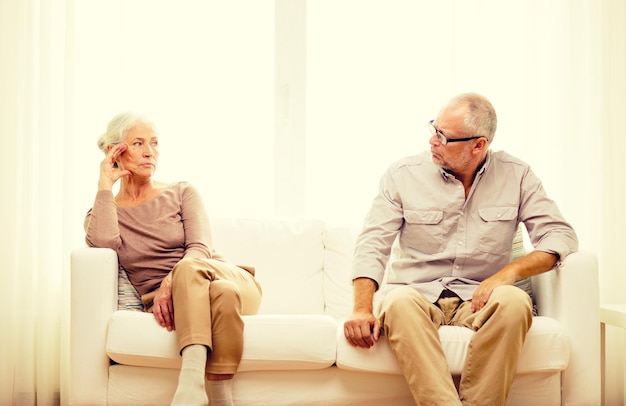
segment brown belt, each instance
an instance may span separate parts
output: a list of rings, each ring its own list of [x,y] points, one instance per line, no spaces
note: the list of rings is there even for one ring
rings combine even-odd
[[[439,297],[440,298],[445,298],[456,297],[460,297],[452,291],[448,289],[444,289],[441,293]]]

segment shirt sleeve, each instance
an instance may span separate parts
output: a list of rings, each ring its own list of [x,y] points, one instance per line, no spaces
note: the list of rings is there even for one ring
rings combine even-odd
[[[529,168],[522,181],[522,186],[520,208],[520,219],[525,225],[528,231],[531,242],[535,250],[547,252],[558,255],[561,261],[569,254],[578,250],[578,238],[573,228],[564,218],[555,202],[548,197],[539,178]]]
[[[382,283],[385,270],[393,243],[403,223],[403,210],[399,194],[390,169],[382,177],[379,186],[379,191],[372,204],[371,208],[366,217],[363,228],[357,240],[352,267],[352,280],[362,277],[370,278],[376,282],[380,288]]]
[[[120,247],[121,243],[120,231],[118,223],[117,206],[112,191],[106,190],[101,190],[97,192],[93,207],[88,212],[84,222],[84,226],[86,233],[85,239],[88,246],[102,248],[110,248],[116,250]]]
[[[197,189],[192,185],[185,183],[181,191],[181,217],[183,225],[185,238],[185,257],[208,258],[213,258],[212,238],[209,219],[201,197]]]

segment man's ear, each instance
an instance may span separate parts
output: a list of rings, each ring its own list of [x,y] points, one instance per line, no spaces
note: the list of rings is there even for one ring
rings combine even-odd
[[[476,140],[476,142],[474,146],[474,148],[477,152],[481,152],[488,148],[488,144],[487,139],[483,137]]]

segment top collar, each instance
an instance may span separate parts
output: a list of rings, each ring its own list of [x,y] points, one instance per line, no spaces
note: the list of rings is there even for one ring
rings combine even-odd
[[[489,149],[483,164],[476,172],[474,179],[475,179],[483,175],[486,170],[489,166],[490,164],[492,151],[490,150]],[[456,177],[451,173],[445,169],[440,167],[439,166],[439,170],[442,177],[445,181],[447,181],[451,179],[456,179]]]

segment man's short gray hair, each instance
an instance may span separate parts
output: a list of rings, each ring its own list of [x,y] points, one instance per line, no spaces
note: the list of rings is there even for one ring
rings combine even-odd
[[[449,101],[448,107],[466,107],[468,111],[465,117],[464,124],[466,136],[485,136],[490,144],[494,139],[497,126],[497,118],[495,110],[489,100],[485,97],[476,93],[465,93],[456,96]]]

